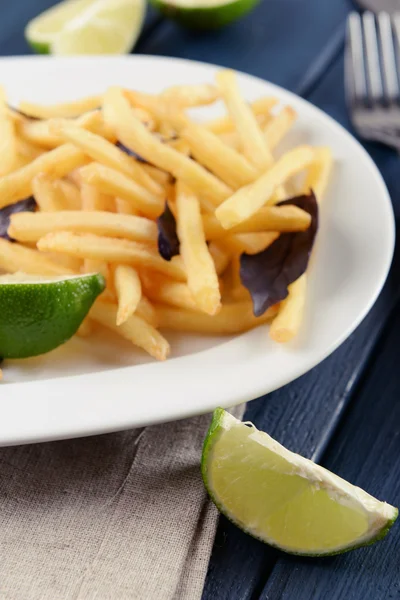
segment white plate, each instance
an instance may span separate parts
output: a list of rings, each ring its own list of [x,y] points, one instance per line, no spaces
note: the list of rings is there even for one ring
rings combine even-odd
[[[218,406],[227,407],[272,391],[296,378],[319,363],[350,335],[372,306],[386,278],[394,248],[394,222],[390,198],[378,170],[361,146],[338,124],[307,102],[280,88],[243,73],[240,83],[246,98],[252,100],[262,95],[274,94],[292,106],[299,112],[299,122],[291,136],[290,144],[302,142],[331,146],[337,164],[331,187],[321,209],[321,223],[311,271],[306,316],[302,333],[296,343],[283,347],[270,342],[265,326],[235,338],[203,338],[196,336],[172,336],[173,357],[164,363],[158,363],[137,352],[127,343],[101,338],[91,341],[75,339],[51,354],[24,361],[10,361],[5,364],[1,395],[0,444],[6,445],[94,434],[180,418],[210,411]],[[140,56],[57,59],[41,57],[5,59],[0,60],[0,80],[6,88],[13,103],[21,99],[46,102],[60,101],[102,91],[112,83],[155,93],[169,84],[211,82],[218,67],[176,59]],[[220,110],[216,106],[206,116],[216,116]]]

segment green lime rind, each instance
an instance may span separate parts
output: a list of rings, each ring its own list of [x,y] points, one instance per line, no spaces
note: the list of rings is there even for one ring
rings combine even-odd
[[[37,42],[32,41],[27,38],[26,39],[27,42],[31,48],[35,53],[40,54],[47,55],[51,53],[51,45],[49,44]]]
[[[73,336],[88,313],[94,301],[105,288],[105,280],[101,274],[90,274],[84,276],[80,276],[44,282],[40,281],[32,283],[0,283],[0,357],[5,358],[25,358],[35,356],[49,352],[67,341]]]
[[[272,542],[272,540],[267,540],[246,528],[245,524],[237,520],[231,512],[227,511],[223,505],[219,502],[214,493],[208,477],[208,466],[212,456],[213,447],[220,436],[225,431],[223,424],[226,412],[223,408],[218,408],[214,411],[211,424],[205,438],[203,445],[201,461],[201,473],[205,487],[211,499],[220,513],[224,515],[231,522],[247,534],[256,539],[270,546],[292,555],[315,557],[327,557],[342,554],[362,547],[369,546],[385,538],[397,519],[398,515],[398,510],[396,507],[394,517],[388,520],[382,528],[372,538],[336,551],[317,553],[293,551]]]
[[[150,0],[150,4],[159,11],[166,17],[174,20],[186,27],[193,29],[201,29],[205,30],[212,29],[217,29],[229,24],[250,12],[261,0],[237,0],[219,5],[191,7],[169,3],[164,0]]]

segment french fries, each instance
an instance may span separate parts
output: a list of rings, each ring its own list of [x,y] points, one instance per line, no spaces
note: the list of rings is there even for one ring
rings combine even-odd
[[[182,281],[186,281],[186,273],[180,258],[176,257],[170,262],[163,260],[156,249],[148,245],[122,239],[104,237],[91,234],[78,234],[63,231],[50,233],[40,239],[37,244],[39,250],[47,252],[57,252],[80,258],[87,258],[114,263],[131,264],[161,273],[172,278]]]
[[[214,263],[207,246],[203,228],[200,210],[200,204],[195,194],[183,182],[178,182],[176,202],[177,210],[177,230],[180,243],[180,251],[187,274],[188,287],[199,309],[210,315],[215,315],[221,307],[221,298],[218,279]]]
[[[314,157],[314,152],[309,146],[301,146],[290,151],[284,155],[267,171],[253,183],[240,189],[216,209],[215,213],[217,218],[225,229],[230,229],[254,215],[268,200],[278,186],[282,184],[291,177],[304,169],[311,163]]]
[[[9,235],[21,242],[36,242],[41,238],[50,233],[67,231],[100,235],[147,243],[155,246],[157,239],[157,225],[147,218],[130,215],[123,215],[101,211],[67,211],[59,210],[55,212],[23,212],[12,215],[10,220]]]
[[[133,207],[140,211],[147,216],[154,218],[160,215],[163,209],[163,202],[161,197],[152,193],[125,175],[109,167],[96,163],[92,163],[82,168],[80,174],[83,181],[97,188],[104,193],[117,196],[131,203]],[[0,190],[1,188],[1,179],[0,181]]]
[[[139,316],[131,315],[125,322],[118,326],[116,323],[117,315],[117,308],[115,305],[97,301],[92,307],[89,313],[90,317],[104,326],[121,335],[138,347],[143,349],[158,360],[165,360],[168,356],[170,352],[170,347],[166,339],[150,324]]]
[[[180,309],[163,305],[156,305],[157,314],[158,314],[160,327],[167,329],[186,332],[193,332],[201,334],[226,335],[238,334],[270,321],[277,314],[277,308],[273,307],[269,309],[260,317],[254,317],[251,301],[227,304],[223,305],[221,309],[217,314],[213,316],[198,312]]]
[[[117,326],[122,325],[136,310],[142,296],[142,290],[140,278],[136,270],[126,265],[120,265],[115,268],[114,278],[114,282],[118,303],[118,308],[116,320]]]
[[[262,171],[269,167],[272,164],[273,160],[269,147],[261,129],[251,109],[241,96],[234,71],[222,71],[217,74],[217,84],[240,139],[245,157],[258,169]]]
[[[10,212],[8,234],[13,242],[0,238],[0,269],[10,273],[20,272],[47,277],[96,272],[103,274],[107,286],[76,333],[88,339],[99,324],[119,335],[158,360],[166,360],[171,347],[158,328],[208,335],[234,335],[270,322],[269,336],[275,343],[291,342],[300,331],[305,307],[308,271],[288,285],[288,296],[256,318],[253,313],[252,296],[243,283],[253,265],[271,260],[272,251],[251,259],[248,255],[258,255],[277,240],[276,250],[295,240],[302,240],[313,222],[310,213],[293,204],[279,202],[313,190],[319,202],[325,196],[334,163],[330,147],[296,146],[275,159],[272,152],[288,134],[297,116],[291,106],[280,107],[278,98],[262,97],[248,104],[242,96],[234,72],[226,70],[216,75],[216,84],[172,85],[157,95],[112,86],[105,93],[70,102],[46,106],[24,102],[19,106],[31,119],[10,108],[0,87],[0,209],[33,195],[37,205],[35,212]],[[225,116],[204,123],[192,121],[190,108],[210,105],[220,99],[226,108]]]

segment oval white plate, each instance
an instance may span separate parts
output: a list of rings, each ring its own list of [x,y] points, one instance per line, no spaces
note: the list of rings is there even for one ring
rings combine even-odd
[[[243,73],[240,83],[246,98],[252,100],[262,95],[275,95],[298,110],[299,122],[291,136],[290,143],[308,142],[315,145],[328,145],[333,149],[336,165],[333,181],[321,209],[321,224],[311,270],[306,316],[301,335],[295,343],[284,347],[270,342],[266,328],[262,327],[235,338],[203,338],[196,336],[172,336],[172,358],[163,364],[156,363],[117,338],[111,340],[96,336],[95,341],[75,339],[51,354],[24,361],[9,361],[4,366],[4,380],[1,386],[0,444],[6,445],[94,434],[180,418],[210,411],[217,406],[226,407],[252,399],[288,383],[319,363],[350,335],[372,306],[386,278],[394,248],[394,220],[389,196],[379,172],[365,151],[345,130],[316,108],[285,90]],[[112,83],[155,93],[170,84],[211,82],[218,67],[168,58],[129,56],[123,57],[50,59],[43,57],[4,59],[0,60],[0,80],[6,88],[13,103],[21,99],[51,103],[102,91]],[[218,106],[208,111],[206,117],[218,116],[219,110]]]

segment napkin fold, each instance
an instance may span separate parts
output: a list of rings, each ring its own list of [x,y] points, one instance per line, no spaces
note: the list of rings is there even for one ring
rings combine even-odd
[[[199,468],[202,443],[210,421],[210,414],[146,428],[95,437],[0,449],[0,600],[197,600],[201,597],[217,523],[217,511],[206,495]],[[231,410],[239,419],[245,410],[243,405]]]

